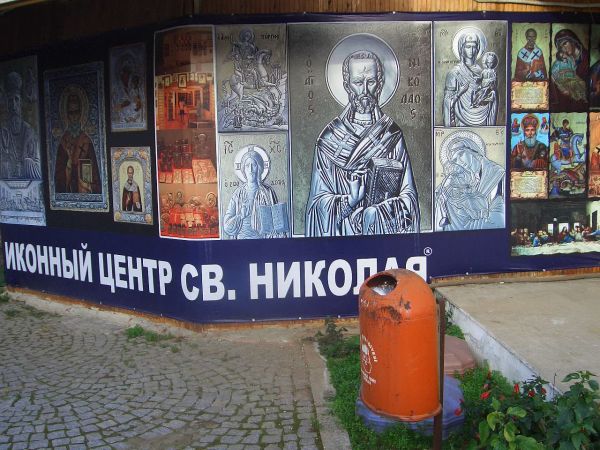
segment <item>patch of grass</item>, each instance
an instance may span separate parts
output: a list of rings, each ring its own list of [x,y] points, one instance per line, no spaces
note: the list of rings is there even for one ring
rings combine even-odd
[[[311,425],[312,431],[316,432],[320,432],[319,431],[321,427],[317,417],[313,416],[311,418]]]
[[[343,333],[348,330],[344,327],[338,327],[333,319],[327,318],[324,323],[325,325],[325,333],[318,332],[315,336],[322,354],[327,357],[343,357],[358,352],[358,338],[355,340],[351,339],[345,339]]]
[[[425,438],[400,425],[394,427],[379,435],[365,426],[360,417],[355,414],[355,404],[358,397],[360,385],[360,363],[358,347],[358,336],[348,338],[356,343],[357,351],[349,355],[340,358],[331,356],[327,357],[327,365],[331,376],[331,380],[336,390],[336,394],[331,404],[331,408],[348,432],[353,450],[380,449],[392,450],[409,449],[426,449],[431,448],[431,439]]]
[[[126,330],[126,334],[129,339],[134,339],[143,336],[146,341],[155,343],[161,341],[173,339],[175,337],[169,333],[164,334],[162,333],[157,333],[153,331],[145,330],[141,325],[136,325],[133,327],[131,327]]]
[[[52,315],[57,315],[55,314],[46,312],[35,308],[29,305],[25,304],[21,306],[29,315],[35,318],[40,318]]]
[[[446,334],[452,336],[456,337],[463,340],[465,339],[462,330],[459,326],[454,324],[451,324],[446,327]]]
[[[376,433],[364,425],[361,418],[355,414],[355,409],[360,387],[360,357],[358,336],[343,337],[335,329],[326,334],[336,337],[324,343],[320,340],[320,349],[327,359],[327,365],[336,394],[329,406],[348,432],[353,450],[380,450],[431,449],[433,439],[421,435],[400,424],[387,430],[381,434]],[[481,394],[486,382],[492,379],[497,386],[509,393],[513,387],[499,373],[489,372],[487,368],[474,368],[460,377],[462,388],[464,393],[465,425],[461,431],[450,436],[443,444],[443,448],[449,450],[465,449],[465,443],[471,439],[475,432],[468,424],[476,423],[476,416],[481,410]]]
[[[129,339],[136,338],[143,335],[145,330],[144,329],[144,328],[139,325],[135,325],[134,327],[131,327],[126,330],[126,334]]]
[[[14,318],[22,315],[22,311],[17,309],[9,309],[3,312],[7,318]]]
[[[446,335],[453,336],[465,340],[464,335],[461,329],[458,325],[454,324],[452,320],[454,310],[452,306],[447,308],[445,314],[445,329]]]
[[[9,294],[4,289],[0,288],[0,304],[7,303],[9,302],[10,298]]]
[[[178,346],[174,345],[173,344],[170,348],[172,353],[177,353],[181,350],[180,349]]]

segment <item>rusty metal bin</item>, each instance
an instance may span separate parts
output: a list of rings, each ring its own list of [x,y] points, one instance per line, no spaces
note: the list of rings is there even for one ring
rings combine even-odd
[[[438,414],[441,410],[439,390],[439,346],[438,315],[435,299],[428,285],[415,273],[402,269],[379,272],[365,281],[359,290],[359,311],[361,366],[361,385],[360,396],[365,405],[378,414],[409,422],[420,421]]]

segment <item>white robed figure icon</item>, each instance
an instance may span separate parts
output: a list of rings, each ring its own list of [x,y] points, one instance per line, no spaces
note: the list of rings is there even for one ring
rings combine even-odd
[[[486,85],[486,80],[495,77],[498,60],[497,56],[491,52],[486,52],[487,40],[484,34],[479,28],[470,26],[461,29],[454,36],[452,46],[454,55],[461,61],[446,74],[443,103],[443,120],[446,127],[482,126],[495,125],[498,111],[498,97],[497,86]],[[481,57],[487,68],[483,69],[478,62]],[[492,59],[487,59],[491,55],[497,58],[494,66]]]
[[[228,205],[224,218],[224,230],[226,234],[235,239],[250,239],[283,237],[287,235],[289,225],[287,217],[287,208],[285,203],[279,203],[275,191],[264,182],[270,168],[270,160],[265,150],[255,144],[241,148],[236,158],[236,167],[235,172],[242,183],[233,193]]]
[[[444,178],[435,192],[436,231],[476,230],[481,229],[504,228],[504,199],[503,194],[505,170],[498,164],[490,160],[486,155],[485,143],[480,136],[469,130],[460,130],[452,133],[442,141],[440,157]]]

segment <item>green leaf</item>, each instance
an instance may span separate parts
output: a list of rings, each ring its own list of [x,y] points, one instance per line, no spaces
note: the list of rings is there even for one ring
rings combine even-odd
[[[478,446],[476,442],[472,440],[473,441],[470,441],[466,449],[467,450],[477,450]]]
[[[490,428],[495,431],[496,425],[501,423],[502,422],[503,414],[499,412],[495,412],[489,413],[487,416],[487,424],[488,422]]]
[[[580,449],[585,440],[585,435],[582,433],[571,434],[571,442],[576,449]]]
[[[518,448],[522,450],[543,450],[544,446],[534,439],[534,438],[526,436],[518,435],[514,441],[518,444]]]
[[[580,449],[575,449],[570,441],[561,441],[559,446],[559,450],[578,450]]]
[[[562,381],[565,382],[567,382],[580,379],[580,374],[576,372],[568,374]]]
[[[514,423],[510,422],[509,423],[505,425],[503,432],[506,441],[510,443],[515,441],[515,438],[517,429]]]
[[[507,414],[520,418],[524,418],[527,414],[527,412],[522,408],[518,406],[513,406],[508,408],[507,413]]]
[[[559,406],[558,410],[557,421],[557,425],[562,428],[568,426],[568,424],[572,423],[574,416],[573,412],[569,409],[566,407]]]
[[[585,401],[579,400],[576,404],[574,408],[575,415],[576,419],[577,422],[581,422],[587,417],[591,414],[590,407],[592,405],[587,405]]]
[[[490,428],[487,422],[483,421],[479,423],[479,430],[480,444],[482,445],[486,444],[490,434]]]
[[[503,450],[507,449],[507,447],[498,435],[493,435],[492,438],[490,447],[494,450]]]
[[[494,411],[498,411],[500,409],[501,405],[500,401],[494,397],[492,400],[491,404],[494,410]]]
[[[599,385],[598,381],[594,380],[589,380],[588,383],[590,387],[593,391],[595,391],[599,390]]]
[[[593,422],[587,421],[585,421],[582,425],[582,426],[588,433],[592,434],[596,433],[596,431],[594,427]]]

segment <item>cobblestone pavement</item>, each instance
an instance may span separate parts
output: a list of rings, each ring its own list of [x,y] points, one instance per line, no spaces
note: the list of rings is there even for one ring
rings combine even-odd
[[[54,306],[62,309],[60,314],[39,310],[14,299],[0,305],[0,449],[70,448],[142,448],[147,449],[188,448],[241,450],[260,449],[323,449],[304,352],[308,343],[301,338],[315,334],[315,328],[246,329],[234,331],[218,330],[195,333],[180,330],[181,336],[153,342],[141,337],[129,339],[124,330],[143,320],[120,314],[93,311],[79,306]]]

